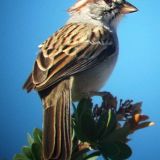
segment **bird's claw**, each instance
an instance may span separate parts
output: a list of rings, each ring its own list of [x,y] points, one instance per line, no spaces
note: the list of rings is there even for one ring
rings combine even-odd
[[[101,92],[95,91],[91,91],[86,93],[85,92],[85,97],[88,97],[89,98],[93,96],[97,96],[104,97],[112,95],[109,93],[111,92]]]

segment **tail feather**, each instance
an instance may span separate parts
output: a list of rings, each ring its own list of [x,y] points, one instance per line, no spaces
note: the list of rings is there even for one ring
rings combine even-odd
[[[23,86],[23,90],[24,89],[28,90],[26,91],[29,92],[33,89],[35,88],[35,84],[33,82],[32,78],[32,74],[30,74],[28,78],[24,84]]]
[[[62,117],[63,117],[62,120],[63,131],[62,142],[66,142],[63,144],[62,145],[62,149],[64,153],[67,153],[63,155],[63,153],[60,158],[61,159],[68,159],[69,156],[70,158],[71,150],[71,129],[70,125],[71,127],[70,111],[70,107],[65,107],[65,105],[63,105],[63,110],[65,110],[65,112],[63,112]],[[63,104],[70,105],[70,99],[68,99],[64,98],[70,96],[65,92],[64,91],[63,98],[63,102],[66,102]],[[68,123],[65,123],[66,122]]]
[[[51,157],[52,150],[54,150],[55,146],[55,139],[56,134],[54,134],[56,131],[55,125],[56,121],[55,115],[56,111],[56,108],[54,107],[49,107],[51,108],[47,108],[44,113],[44,122],[43,126],[44,124],[43,131],[43,154],[45,158],[45,160],[49,157]]]
[[[66,144],[66,147],[67,151],[65,152],[70,153],[71,153],[71,146],[70,148],[71,144],[71,131],[72,133],[71,128],[71,120],[70,111],[70,107],[66,107],[65,110],[66,108],[65,114],[66,112],[65,117],[65,121],[67,122],[65,126],[64,127],[65,132],[66,130],[66,134],[65,138],[66,136],[66,142],[65,140]],[[71,99],[67,99],[66,102],[67,100],[66,105],[68,103],[69,106],[71,102]],[[63,124],[65,124],[64,122]]]
[[[56,120],[57,120],[56,125],[56,130],[57,132],[55,140],[56,138],[56,143],[55,147],[56,146],[54,151],[54,155],[53,157],[54,159],[58,159],[60,157],[62,148],[62,143],[66,143],[64,142],[66,141],[62,142],[63,140],[63,132],[65,132],[63,129],[63,119],[64,119],[63,115],[65,112],[65,110],[63,110],[63,106],[61,105],[63,105],[61,99],[58,103],[57,107]]]
[[[43,144],[42,148],[43,158],[45,160],[52,160],[50,159],[57,160],[68,160],[71,154],[71,146],[72,148],[71,141],[71,122],[70,111],[71,95],[70,80],[64,80],[55,87],[48,92],[42,91],[44,92],[40,95],[44,95],[42,97],[44,104],[44,118],[43,135],[42,144]]]

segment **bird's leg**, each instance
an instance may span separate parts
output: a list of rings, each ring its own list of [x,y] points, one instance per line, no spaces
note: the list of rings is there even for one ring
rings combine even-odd
[[[105,91],[106,92],[95,91],[92,91],[88,92],[88,94],[90,97],[95,96],[99,96],[104,97],[112,95],[109,93],[111,92],[107,92]]]
[[[92,97],[93,96],[100,96],[103,100],[103,102],[104,106],[107,106],[107,108],[112,108],[113,106],[113,108],[117,106],[117,98],[113,96],[110,92],[104,92],[93,91],[89,92],[86,94],[88,98]]]

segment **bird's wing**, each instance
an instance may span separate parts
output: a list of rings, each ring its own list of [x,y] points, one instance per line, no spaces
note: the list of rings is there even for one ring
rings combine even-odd
[[[66,25],[57,32],[41,45],[39,54],[35,62],[33,71],[31,75],[28,80],[28,81],[32,81],[32,87],[34,83],[35,88],[39,91],[48,88],[48,87],[57,83],[62,80],[66,79],[68,77],[73,75],[91,68],[95,66],[100,63],[107,57],[108,57],[114,53],[116,49],[115,45],[114,38],[111,32],[103,27],[90,25],[91,24],[85,24],[73,23]],[[23,87],[27,89],[27,87],[27,81]],[[32,89],[31,84],[30,86],[28,82],[28,85]]]

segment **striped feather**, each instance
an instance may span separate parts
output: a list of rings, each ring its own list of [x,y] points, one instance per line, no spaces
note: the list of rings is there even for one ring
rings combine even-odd
[[[44,115],[43,138],[43,148],[42,152],[45,160],[54,159],[62,159],[66,160],[70,158],[72,145],[71,142],[71,127],[70,118],[71,88],[70,83],[71,79],[70,77],[74,75],[97,66],[99,64],[115,52],[115,47],[114,38],[111,32],[102,26],[93,26],[92,24],[74,23],[70,23],[63,27],[52,36],[47,39],[40,47],[40,51],[35,62],[33,70],[23,87],[29,92],[33,89],[37,90],[43,102],[44,106]]]
[[[54,85],[60,81],[70,76],[88,69],[100,63],[97,57],[102,53],[104,54],[103,50],[107,49],[107,47],[114,45],[114,39],[111,32],[102,26],[94,26],[91,24],[76,23],[72,23],[64,26],[52,36],[45,41],[41,47],[40,52],[35,63],[34,68],[32,74],[32,81],[34,88],[39,91],[47,88],[52,85]],[[31,90],[31,85],[25,85],[24,88],[30,87],[27,89]],[[108,56],[106,51],[104,56]]]

